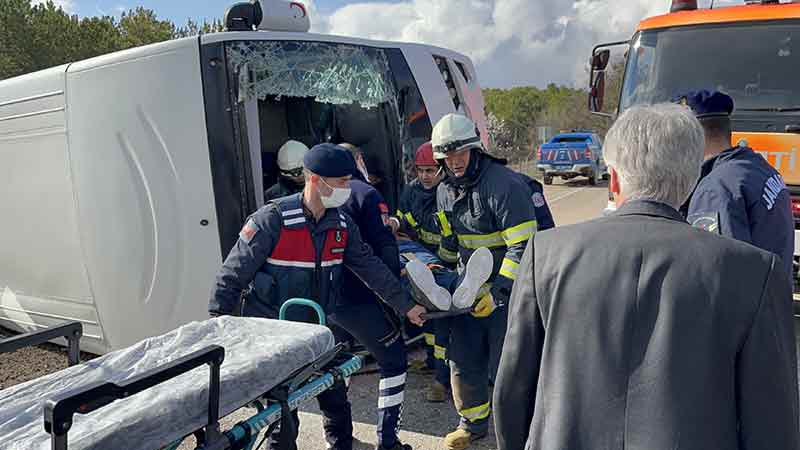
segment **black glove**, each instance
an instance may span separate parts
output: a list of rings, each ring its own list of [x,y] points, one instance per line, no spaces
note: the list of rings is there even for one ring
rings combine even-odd
[[[492,285],[490,292],[497,307],[503,307],[508,303],[513,285],[513,281],[503,276],[497,276]]]

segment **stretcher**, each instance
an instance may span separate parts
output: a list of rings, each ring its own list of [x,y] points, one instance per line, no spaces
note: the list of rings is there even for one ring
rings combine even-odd
[[[135,345],[4,390],[0,390],[0,450],[70,449],[93,450],[123,449],[130,450],[177,449],[188,436],[195,435],[198,450],[254,449],[260,431],[273,429],[281,423],[281,440],[293,441],[296,434],[290,412],[358,371],[362,363],[360,358],[344,353],[329,330],[324,326],[256,318],[220,317],[201,322],[192,322],[166,334],[144,340]],[[224,432],[220,431],[219,418],[247,406],[254,411],[252,416]],[[281,316],[287,307],[300,304],[315,307],[323,324],[325,314],[312,302],[294,299],[283,306]]]

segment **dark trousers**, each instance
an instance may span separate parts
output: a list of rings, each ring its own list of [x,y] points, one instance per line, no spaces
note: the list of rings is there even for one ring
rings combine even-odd
[[[362,303],[338,307],[332,316],[331,321],[346,330],[370,352],[377,362],[380,375],[379,387],[377,432],[379,444],[386,448],[394,447],[398,442],[398,432],[401,425],[407,366],[407,359],[399,321],[392,316],[393,312],[386,309],[376,302]]]
[[[344,382],[340,381],[331,388],[321,394],[316,398],[323,415],[323,427],[328,447],[333,450],[353,450],[353,429],[351,411],[351,406],[347,398],[348,389]],[[281,430],[279,426],[269,437],[269,449],[276,450],[280,448],[279,443],[281,439],[291,440],[289,450],[297,450],[296,441],[296,436],[281,436]],[[299,428],[299,417],[297,411],[293,411],[291,418],[294,422],[295,429]]]
[[[505,336],[507,320],[507,307],[501,307],[485,318],[476,318],[469,314],[452,318],[450,345],[447,352],[451,370],[451,382],[455,406],[461,418],[459,427],[478,435],[482,435],[488,433],[488,419],[491,412],[489,384],[494,384]]]
[[[435,379],[438,383],[446,386],[450,386],[450,369],[447,354],[447,349],[449,345],[451,320],[450,318],[442,318],[431,321],[433,330],[433,343],[431,352],[434,359]]]
[[[391,320],[389,314],[394,314],[375,302],[336,307],[336,311],[329,317],[333,331],[340,327],[362,344],[376,359],[380,374],[378,408],[378,423],[377,427],[378,441],[384,448],[391,448],[397,444],[403,404],[407,363],[404,343],[396,320]],[[335,450],[352,450],[353,441],[352,432],[351,406],[347,398],[347,387],[342,383],[323,393],[317,399],[324,418],[323,426],[329,447]],[[277,450],[279,429],[270,438],[270,449]],[[296,411],[292,418],[299,424]],[[337,339],[341,339],[341,333],[335,332]]]

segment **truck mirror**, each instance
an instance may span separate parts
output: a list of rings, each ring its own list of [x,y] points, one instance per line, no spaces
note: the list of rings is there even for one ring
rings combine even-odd
[[[592,86],[590,87],[589,98],[589,109],[593,112],[602,112],[604,104],[605,88],[605,72],[600,72],[596,73]]]
[[[591,64],[592,70],[597,71],[601,71],[605,70],[607,66],[610,59],[610,49],[605,49],[600,51],[593,54]]]

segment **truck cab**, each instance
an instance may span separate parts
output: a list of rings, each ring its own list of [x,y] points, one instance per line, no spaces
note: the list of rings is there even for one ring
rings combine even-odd
[[[796,274],[800,257],[800,164],[798,152],[800,145],[800,82],[795,74],[800,67],[800,3],[780,3],[774,0],[748,1],[744,5],[698,9],[696,0],[674,0],[670,14],[643,19],[631,40],[598,45],[592,54],[589,107],[594,112],[611,118],[634,105],[667,102],[677,95],[691,90],[706,89],[723,91],[735,99],[735,109],[731,117],[734,131],[731,146],[742,145],[750,147],[766,159],[780,172],[790,191],[795,221],[795,311],[800,310],[800,285]],[[610,59],[610,47],[624,46],[626,50],[624,74],[617,111],[603,112],[605,75]],[[610,196],[608,211],[613,209]]]

